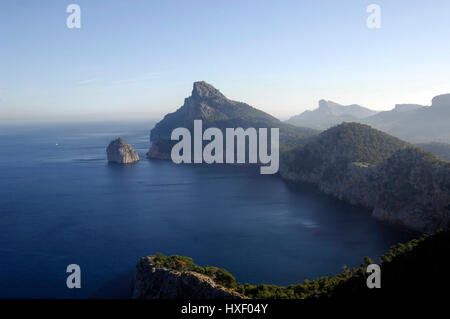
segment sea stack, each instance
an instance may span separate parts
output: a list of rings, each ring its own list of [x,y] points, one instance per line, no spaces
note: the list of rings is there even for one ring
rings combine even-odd
[[[123,139],[119,137],[111,142],[107,148],[106,152],[107,152],[108,161],[111,162],[124,164],[131,163],[139,161],[139,157],[137,153],[132,146]]]

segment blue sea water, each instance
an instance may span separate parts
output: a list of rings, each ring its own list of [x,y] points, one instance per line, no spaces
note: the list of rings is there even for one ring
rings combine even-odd
[[[259,175],[259,169],[239,166],[176,165],[168,161],[148,160],[144,156],[148,149],[150,124],[149,123],[70,125],[35,127],[0,127],[0,298],[17,298],[128,297],[132,272],[139,257],[158,252],[191,256],[199,265],[212,265],[226,268],[241,282],[285,285],[340,272],[343,264],[357,267],[365,256],[376,258],[392,244],[409,239],[412,234],[374,220],[368,211],[348,205],[306,187],[296,188],[288,185],[277,176]],[[141,158],[140,162],[127,166],[107,164],[105,149],[109,142],[120,135],[136,148]],[[66,267],[70,264],[81,265],[82,289],[68,289],[66,285]]]

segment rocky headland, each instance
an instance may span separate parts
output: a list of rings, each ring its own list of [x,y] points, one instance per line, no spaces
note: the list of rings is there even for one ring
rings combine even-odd
[[[160,255],[143,257],[138,261],[132,284],[132,299],[244,299],[245,297],[232,289],[224,286],[235,282],[234,277],[224,270],[214,267],[208,267],[204,268],[193,264],[192,259],[180,256],[172,256],[168,257]]]
[[[170,159],[171,147],[176,143],[170,139],[172,130],[178,127],[183,127],[189,129],[192,134],[194,120],[202,120],[204,129],[210,127],[214,127],[218,128],[224,132],[226,128],[235,128],[240,127],[246,129],[250,127],[257,128],[280,128],[280,144],[290,147],[301,143],[305,137],[311,136],[319,132],[313,129],[297,127],[283,122],[268,114],[244,103],[231,100],[224,96],[220,91],[204,81],[198,81],[193,84],[193,88],[191,96],[185,99],[184,104],[176,111],[168,114],[159,122],[155,126],[151,131],[150,138],[152,144],[147,154],[147,158],[160,159]]]

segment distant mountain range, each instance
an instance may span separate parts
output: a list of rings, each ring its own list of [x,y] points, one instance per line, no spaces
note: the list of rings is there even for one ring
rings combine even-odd
[[[426,106],[414,104],[397,104],[393,110],[380,112],[376,112],[369,109],[356,105],[345,106],[329,101],[320,100],[318,108],[312,111],[306,111],[285,121],[294,125],[319,129],[325,129],[343,122],[357,122],[367,124],[373,127],[413,143],[441,142],[450,143],[450,93],[433,97],[431,106]]]
[[[367,125],[358,123],[345,123],[334,126],[322,132],[302,127],[297,127],[281,121],[244,103],[227,99],[222,93],[206,82],[195,82],[191,96],[185,99],[184,105],[175,112],[166,115],[151,131],[151,147],[147,155],[149,158],[170,159],[170,154],[173,143],[170,139],[171,131],[179,126],[193,130],[193,120],[202,119],[205,127],[231,128],[266,127],[278,127],[280,131],[280,176],[293,183],[307,183],[315,185],[323,192],[334,196],[344,201],[370,209],[375,217],[422,232],[430,232],[450,225],[450,162],[443,161],[411,144]],[[311,118],[315,118],[317,114],[324,114],[329,119],[349,117],[359,117],[359,121],[386,117],[390,120],[394,117],[386,114],[402,114],[397,121],[406,133],[406,117],[413,123],[420,121],[429,123],[440,114],[444,117],[434,120],[438,128],[450,118],[443,115],[448,111],[448,95],[434,98],[432,107],[425,107],[414,105],[401,105],[390,111],[377,113],[357,105],[341,106],[329,101],[321,101],[319,109],[305,114]]]
[[[298,126],[307,127],[323,130],[343,122],[356,122],[373,115],[377,113],[377,112],[356,104],[349,105],[345,106],[331,101],[321,100],[320,99],[318,108],[312,111],[308,110],[298,115],[292,117],[285,122]]]

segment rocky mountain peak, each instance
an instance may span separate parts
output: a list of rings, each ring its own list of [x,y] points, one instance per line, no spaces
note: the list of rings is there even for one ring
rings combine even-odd
[[[196,81],[198,82],[194,82],[193,86],[192,97],[199,99],[210,98],[225,98],[225,96],[217,89],[211,85],[204,81]]]
[[[407,112],[423,108],[426,106],[415,104],[396,104],[394,110],[396,112]]]
[[[329,102],[331,102],[323,99],[322,99],[320,100],[319,101],[319,109],[328,109],[330,107]]]
[[[432,99],[432,107],[434,108],[438,107],[439,108],[449,108],[450,110],[450,94],[444,94],[436,96]]]
[[[330,115],[339,116],[345,113],[346,113],[348,107],[344,106],[341,105],[332,101],[328,100],[321,99],[319,102],[319,106],[318,111],[322,113]]]

